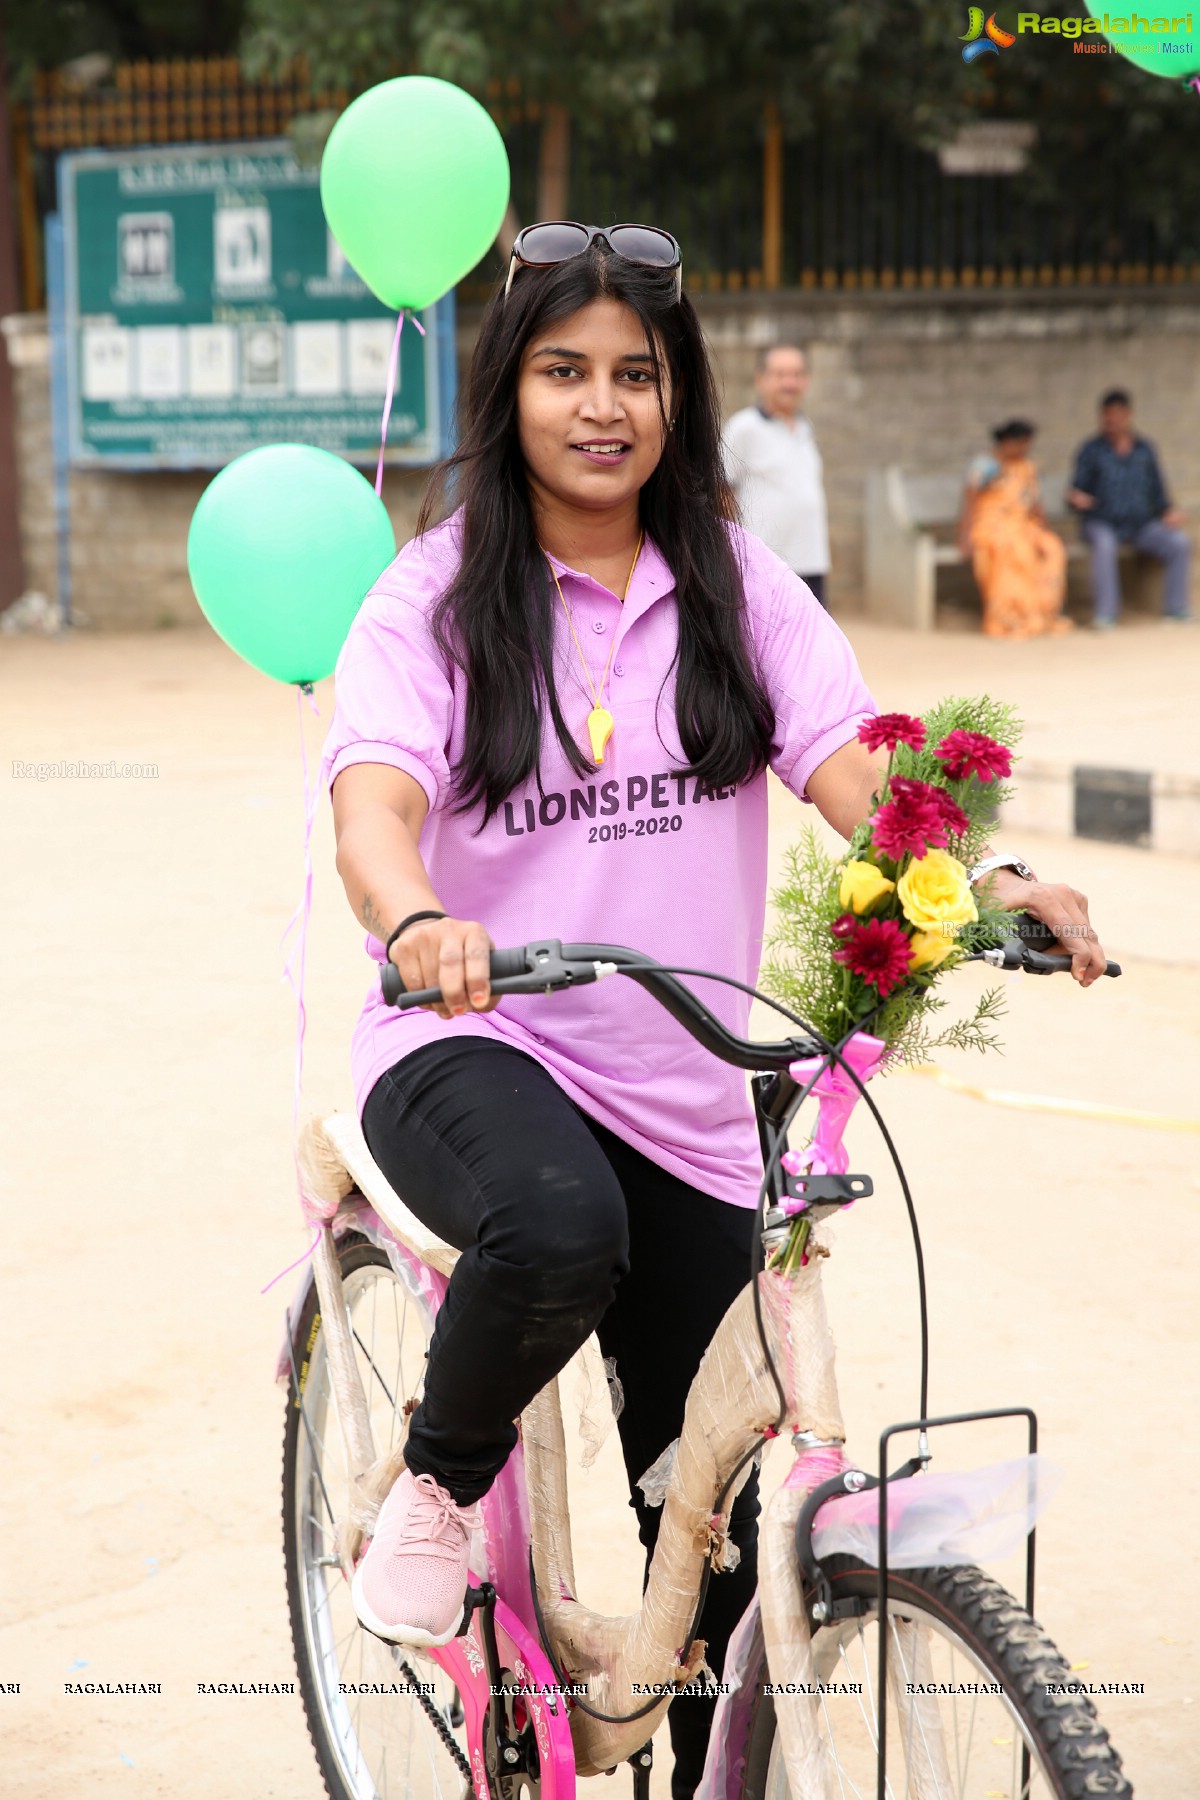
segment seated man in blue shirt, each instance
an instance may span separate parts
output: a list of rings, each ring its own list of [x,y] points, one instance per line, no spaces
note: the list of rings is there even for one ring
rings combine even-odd
[[[1132,430],[1130,395],[1121,389],[1112,389],[1100,401],[1100,434],[1086,441],[1078,451],[1067,502],[1082,515],[1082,531],[1090,552],[1095,629],[1113,629],[1120,607],[1117,547],[1125,541],[1161,560],[1165,564],[1164,619],[1191,620],[1188,592],[1190,544],[1181,528],[1182,513],[1170,503],[1154,446]]]

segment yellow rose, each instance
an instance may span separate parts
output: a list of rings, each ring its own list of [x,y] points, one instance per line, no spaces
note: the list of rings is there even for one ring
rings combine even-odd
[[[938,930],[916,932],[910,941],[909,968],[915,972],[925,968],[937,967],[955,947],[955,939],[952,933]]]
[[[944,850],[932,849],[921,859],[913,861],[896,886],[904,917],[920,932],[945,924],[962,924],[978,920],[978,913],[963,864]]]
[[[896,884],[888,879],[871,863],[860,860],[850,860],[842,869],[839,891],[839,903],[844,908],[850,907],[856,914],[862,914],[886,894],[894,890]]]

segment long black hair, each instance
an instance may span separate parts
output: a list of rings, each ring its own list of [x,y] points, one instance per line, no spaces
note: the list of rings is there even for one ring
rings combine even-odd
[[[432,624],[440,650],[466,674],[465,746],[454,776],[457,811],[483,804],[483,824],[538,768],[544,721],[547,713],[568,763],[580,777],[595,770],[566,727],[554,682],[554,594],[548,562],[538,543],[518,431],[517,394],[522,355],[532,335],[600,297],[621,301],[639,318],[651,349],[661,409],[668,371],[674,417],[657,466],[639,493],[640,521],[674,573],[678,611],[675,704],[678,733],[692,773],[714,787],[748,781],[765,767],[775,724],[774,708],[754,662],[741,575],[726,523],[737,509],[722,469],[718,397],[698,318],[686,294],[676,301],[673,275],[593,249],[545,270],[519,270],[506,300],[501,277],[485,310],[461,405],[459,447],[435,472],[417,526],[422,533],[444,509],[449,491],[462,508],[461,560],[456,575],[434,609]]]

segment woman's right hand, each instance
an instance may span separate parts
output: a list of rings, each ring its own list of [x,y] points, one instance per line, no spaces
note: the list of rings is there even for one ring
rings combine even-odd
[[[490,952],[496,946],[481,923],[448,918],[413,923],[391,946],[388,959],[395,964],[409,992],[437,987],[443,991],[443,1002],[425,1007],[444,1020],[471,1012],[493,1011],[500,998],[491,996],[489,980]]]

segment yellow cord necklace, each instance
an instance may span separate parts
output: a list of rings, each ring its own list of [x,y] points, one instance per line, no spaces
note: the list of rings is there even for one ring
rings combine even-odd
[[[615,647],[616,635],[615,631],[605,665],[598,687],[592,680],[591,670],[577,634],[571,612],[566,602],[556,571],[550,562],[551,571],[585,675],[594,704],[586,720],[593,760],[598,766],[604,763],[604,752],[615,728],[614,718],[602,701]],[[622,596],[622,603],[627,596],[644,540],[644,530],[640,535]]]

